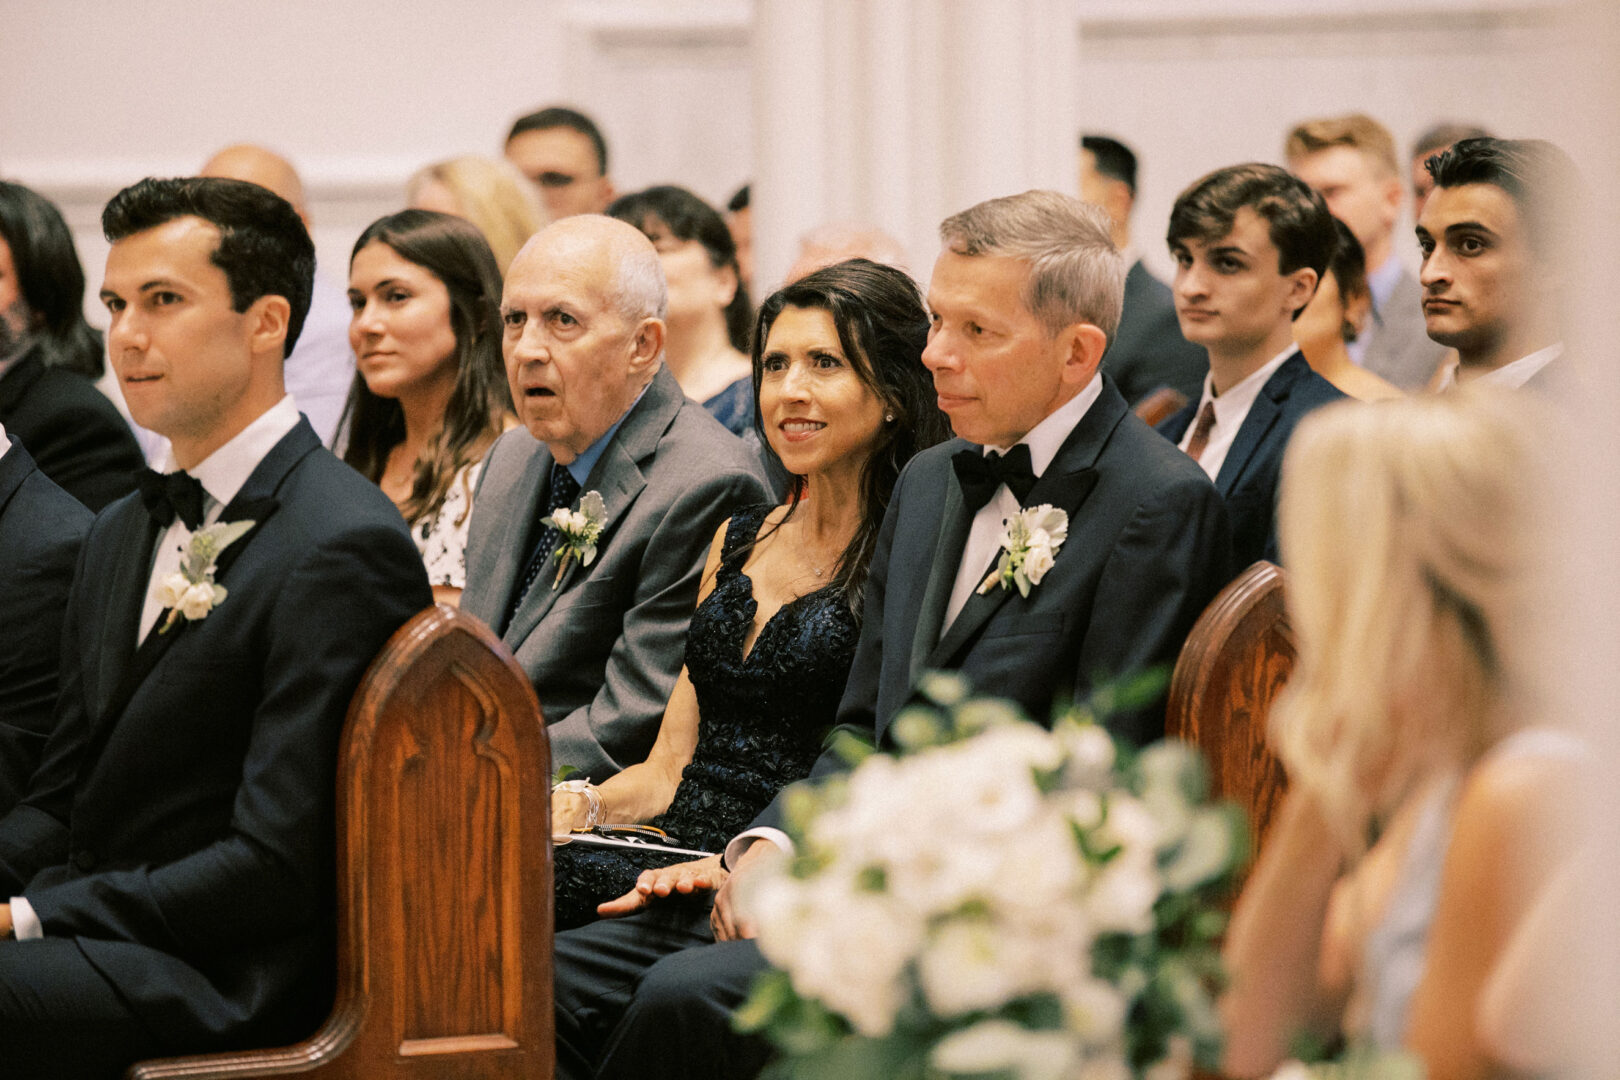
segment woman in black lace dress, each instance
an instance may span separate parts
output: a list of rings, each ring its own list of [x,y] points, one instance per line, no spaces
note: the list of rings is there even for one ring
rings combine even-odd
[[[564,842],[564,834],[597,823],[648,823],[664,830],[684,848],[717,852],[787,785],[806,776],[834,719],[856,645],[867,568],[893,484],[912,454],[943,439],[949,430],[920,357],[930,325],[916,286],[903,271],[854,259],[816,272],[774,293],[760,310],[753,354],[757,425],[768,447],[794,479],[786,507],[762,505],[741,509],[716,535],[688,636],[686,660],[649,758],[598,785],[562,784],[552,796],[558,927],[580,925],[597,917],[597,905],[632,891],[642,871],[691,860],[692,856]],[[717,855],[706,872],[722,876]]]

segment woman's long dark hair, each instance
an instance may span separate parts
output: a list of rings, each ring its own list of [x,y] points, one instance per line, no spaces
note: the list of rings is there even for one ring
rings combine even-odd
[[[951,436],[948,418],[939,410],[931,376],[920,360],[931,325],[918,287],[904,271],[857,257],[819,270],[779,289],[766,300],[759,313],[752,352],[756,430],[770,457],[780,463],[767,438],[759,404],[764,347],[775,319],[787,307],[825,310],[831,315],[843,351],[860,379],[882,402],[886,416],[860,477],[861,517],[853,537],[840,556],[832,582],[855,614],[860,615],[869,566],[883,518],[900,471],[914,454]],[[804,496],[805,478],[790,475],[788,521]]]
[[[481,458],[500,431],[512,407],[502,358],[499,307],[502,279],[488,242],[474,226],[456,216],[421,210],[407,210],[383,217],[368,227],[356,241],[350,260],[371,242],[382,242],[405,260],[425,268],[445,284],[450,298],[450,320],[455,336],[455,383],[439,430],[431,437],[416,462],[410,496],[400,510],[413,523],[438,512],[458,471]],[[390,450],[405,437],[404,416],[399,402],[373,394],[357,371],[340,424],[349,436],[343,459],[374,483],[380,483]]]
[[[619,197],[607,208],[606,213],[633,226],[645,234],[657,223],[661,223],[673,238],[684,241],[694,240],[705,248],[713,269],[730,269],[737,283],[737,289],[724,314],[732,347],[742,352],[749,351],[753,317],[749,294],[738,266],[735,243],[723,218],[713,207],[687,189],[671,185],[660,185]]]
[[[22,184],[0,181],[0,237],[9,247],[22,299],[46,342],[45,363],[70,369],[93,379],[101,376],[105,370],[102,334],[88,324],[82,310],[86,280],[70,230],[56,205]]]

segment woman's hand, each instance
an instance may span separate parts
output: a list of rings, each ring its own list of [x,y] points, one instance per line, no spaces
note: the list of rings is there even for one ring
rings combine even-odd
[[[678,895],[689,895],[699,892],[716,890],[728,879],[729,873],[721,864],[721,856],[717,854],[696,860],[641,872],[634,888],[622,896],[597,906],[599,916],[610,918],[626,916],[644,909],[657,899]]]
[[[589,823],[589,801],[583,793],[568,791],[553,791],[551,803],[551,827],[553,837],[563,837],[577,829],[583,829]]]

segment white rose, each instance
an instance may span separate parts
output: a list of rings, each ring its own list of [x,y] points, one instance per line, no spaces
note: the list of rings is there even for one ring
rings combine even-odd
[[[187,620],[199,620],[207,616],[217,602],[223,599],[223,590],[209,583],[191,584],[180,597],[176,606]]]
[[[1067,774],[1074,784],[1095,790],[1105,790],[1112,785],[1112,771],[1116,756],[1115,744],[1106,731],[1099,725],[1088,723],[1061,722],[1055,730],[1055,736],[1068,755]]]
[[[1186,1080],[1191,1076],[1194,1063],[1191,1043],[1182,1035],[1172,1035],[1168,1041],[1166,1056],[1148,1067],[1143,1074],[1143,1080]]]
[[[1106,1056],[1086,1059],[1074,1080],[1132,1080],[1133,1073],[1121,1056],[1114,1054]]]
[[[1025,512],[1029,530],[1033,534],[1038,531],[1045,534],[1049,539],[1049,543],[1054,547],[1064,542],[1067,537],[1068,516],[1064,511],[1049,504],[1042,504]]]
[[[1029,548],[1022,565],[1022,570],[1032,585],[1038,585],[1054,563],[1053,551],[1048,543]]]
[[[1114,1043],[1123,1036],[1128,1002],[1123,994],[1112,985],[1099,979],[1088,977],[1076,983],[1065,996],[1065,1012],[1068,1025],[1087,1043],[1093,1045],[1104,1045]]]
[[[156,594],[159,603],[165,608],[174,608],[178,606],[182,598],[191,586],[190,582],[183,573],[177,571],[166,576],[158,583]]]
[[[1222,874],[1235,858],[1233,827],[1224,812],[1215,808],[1205,808],[1194,815],[1173,858],[1161,869],[1167,889],[1179,891],[1193,888]]]
[[[1152,910],[1160,892],[1158,880],[1148,859],[1127,858],[1122,854],[1109,862],[1097,876],[1087,898],[1087,908],[1097,933],[1117,932],[1141,934],[1151,931],[1153,926]]]
[[[962,1074],[1010,1073],[1022,1080],[1063,1080],[1073,1074],[1077,1055],[1073,1040],[1065,1032],[1031,1030],[1004,1020],[985,1020],[940,1040],[932,1051],[931,1064],[942,1072]]]

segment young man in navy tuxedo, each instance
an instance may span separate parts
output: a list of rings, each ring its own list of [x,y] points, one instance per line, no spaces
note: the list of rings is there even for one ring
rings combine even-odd
[[[927,296],[934,320],[923,359],[958,439],[917,454],[897,482],[873,555],[859,643],[837,720],[885,745],[889,726],[929,669],[960,671],[980,693],[1016,700],[1033,718],[1046,719],[1057,700],[1082,700],[1100,684],[1173,662],[1193,621],[1230,576],[1229,534],[1223,503],[1201,470],[1137,419],[1099,364],[1119,320],[1126,272],[1100,210],[1055,192],[1033,191],[980,204],[946,220]],[[606,907],[632,917],[558,934],[556,945],[558,1072],[560,1077],[744,1077],[757,1072],[766,1058],[761,1044],[732,1034],[729,1017],[764,964],[747,919],[735,903],[739,883],[791,843],[780,828],[784,798],[780,796],[726,851],[732,877],[713,859],[647,872],[630,894]],[[1062,510],[1069,530],[1049,569],[1025,596],[1007,584],[982,586],[997,560],[1005,518],[1043,504]],[[1141,745],[1163,734],[1162,700],[1145,708],[1107,718],[1122,738]],[[669,897],[718,887],[712,910]],[[836,752],[818,760],[812,780],[844,767]]]
[[[1338,241],[1325,201],[1302,181],[1274,165],[1248,164],[1220,169],[1200,179],[1178,197],[1171,214],[1167,240],[1177,264],[1173,293],[1183,335],[1208,349],[1210,365],[1200,397],[1159,425],[1159,430],[1205,469],[1226,501],[1231,517],[1234,556],[1239,570],[1262,558],[1278,562],[1275,520],[1277,482],[1284,449],[1297,421],[1313,408],[1345,396],[1311,368],[1293,341],[1292,322],[1310,301]]]
[[[135,421],[171,440],[169,471],[143,475],[140,493],[114,502],[91,525],[64,618],[62,690],[56,724],[25,798],[0,823],[0,936],[0,981],[0,1047],[7,1076],[105,1077],[143,1056],[281,1043],[307,1035],[331,1004],[334,801],[336,747],[348,704],[365,669],[392,632],[432,601],[422,564],[396,510],[381,493],[329,453],[283,391],[282,362],[298,337],[310,298],[314,248],[291,205],[257,185],[218,179],[145,180],[115,195],[102,216],[111,249],[101,296],[111,315],[109,354]],[[234,524],[240,534],[222,549],[204,550],[214,527]]]

